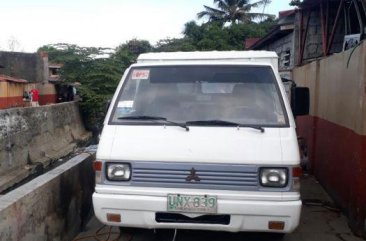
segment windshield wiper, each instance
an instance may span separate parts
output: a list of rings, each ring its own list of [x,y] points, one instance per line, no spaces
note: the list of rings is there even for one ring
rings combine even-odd
[[[139,116],[129,116],[119,117],[116,119],[123,120],[133,120],[150,121],[162,121],[168,123],[173,124],[180,127],[184,128],[187,131],[189,131],[189,127],[185,124],[171,121],[167,120],[168,119],[164,117],[154,116],[141,115]]]
[[[197,125],[209,125],[228,126],[243,127],[252,128],[258,130],[260,130],[262,134],[263,132],[264,134],[265,130],[263,127],[256,125],[249,125],[232,122],[223,120],[200,120],[196,121],[189,121],[185,123],[188,125],[192,125],[190,124]]]

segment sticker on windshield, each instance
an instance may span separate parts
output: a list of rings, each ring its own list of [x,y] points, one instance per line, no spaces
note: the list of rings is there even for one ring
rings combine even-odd
[[[133,110],[133,105],[134,101],[119,101],[117,106],[117,110],[116,111],[118,116],[126,115],[131,113],[135,110]]]
[[[283,124],[281,123],[285,123],[285,117],[282,115],[277,115],[277,122]]]
[[[134,70],[132,74],[132,79],[135,80],[145,80],[149,79],[150,71],[151,70]]]
[[[133,106],[133,102],[135,101],[119,101],[117,107],[120,108],[132,108]]]

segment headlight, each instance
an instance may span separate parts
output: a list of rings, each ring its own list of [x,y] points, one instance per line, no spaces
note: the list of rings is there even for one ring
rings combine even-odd
[[[107,179],[111,181],[129,181],[131,177],[131,168],[130,164],[122,163],[124,164],[110,163],[108,164],[107,165]]]
[[[261,168],[260,171],[260,184],[265,187],[284,187],[287,185],[288,177],[288,170],[285,168]]]

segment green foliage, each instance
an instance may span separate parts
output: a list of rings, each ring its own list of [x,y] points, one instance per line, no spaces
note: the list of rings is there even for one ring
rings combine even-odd
[[[108,48],[80,47],[76,45],[68,44],[61,44],[47,45],[42,47],[37,51],[43,51],[48,52],[50,62],[58,63],[63,65],[61,73],[61,79],[66,83],[80,83],[81,85],[77,87],[79,93],[82,99],[80,106],[85,122],[87,128],[93,130],[99,130],[102,124],[106,112],[105,108],[107,101],[111,99],[121,77],[126,68],[136,61],[139,54],[146,52],[150,52],[154,49],[149,42],[144,40],[139,40],[133,39],[119,46],[114,50]]]
[[[116,48],[115,52],[111,57],[121,64],[124,70],[126,68],[133,63],[135,63],[138,56],[142,53],[144,53],[153,51],[153,47],[152,46],[149,42],[145,40],[140,40],[134,39],[120,45]]]
[[[244,50],[244,45],[245,39],[253,37],[261,37],[265,35],[273,25],[275,23],[274,19],[266,19],[268,20],[259,23],[243,24],[236,24],[226,27],[222,28],[219,23],[209,23],[198,25],[194,21],[186,23],[184,32],[185,38],[180,40],[186,42],[193,46],[195,50],[205,51],[210,50]]]
[[[193,51],[197,50],[192,41],[191,41],[187,38],[183,38],[179,39],[175,38],[173,39],[165,39],[158,41],[154,50],[154,51],[159,52],[167,52],[186,51]]]
[[[85,120],[86,127],[93,130],[97,129],[100,125],[104,116],[104,107],[107,100],[110,99],[117,85],[123,70],[119,67],[117,62],[113,59],[103,57],[110,49],[90,47],[92,48],[81,47],[69,44],[57,44],[53,45],[47,45],[42,47],[37,51],[44,51],[48,52],[50,62],[58,63],[63,65],[61,73],[61,78],[66,84],[71,83],[78,83],[82,84],[78,87],[78,91],[83,101],[80,103],[81,111]]]
[[[72,44],[62,43],[57,43],[59,44],[55,44],[47,45],[43,46],[38,49],[38,52],[43,51],[43,52],[47,52],[49,56],[49,59],[51,62],[64,63],[72,61],[77,61],[81,60],[83,61],[88,60],[92,60],[94,56],[102,54],[111,50],[110,48],[106,48],[84,47],[80,47],[76,45]]]
[[[272,16],[272,15],[261,13],[254,13],[251,11],[253,8],[257,8],[262,6],[264,7],[272,1],[268,0],[257,0],[253,3],[249,0],[214,0],[215,5],[216,8],[211,7],[204,5],[205,10],[197,14],[198,18],[202,18],[207,17],[209,22],[216,23],[222,26],[226,23],[236,24],[237,23],[246,23],[244,24],[253,23],[258,19],[262,20]]]
[[[302,2],[301,0],[293,0],[290,2],[290,6],[300,6]]]
[[[79,88],[79,93],[83,100],[80,104],[82,113],[88,122],[87,127],[91,129],[99,128],[105,116],[105,108],[107,101],[111,99],[123,72],[123,69],[119,68],[119,64],[112,58],[100,59],[96,59],[85,63],[80,70],[81,78],[79,79],[81,84]]]

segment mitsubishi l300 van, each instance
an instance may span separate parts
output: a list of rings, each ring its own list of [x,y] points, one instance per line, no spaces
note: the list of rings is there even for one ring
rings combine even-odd
[[[93,200],[95,215],[104,224],[116,226],[156,229],[193,229],[238,232],[243,231],[253,231],[287,233],[293,231],[299,224],[301,205],[299,190],[300,160],[292,108],[298,114],[306,114],[308,107],[306,100],[301,102],[295,95],[307,96],[308,92],[297,89],[291,99],[298,101],[291,105],[286,94],[277,69],[277,56],[274,52],[256,51],[231,51],[225,52],[152,53],[139,55],[138,62],[126,70],[114,96],[105,120],[95,161],[96,184]]]

